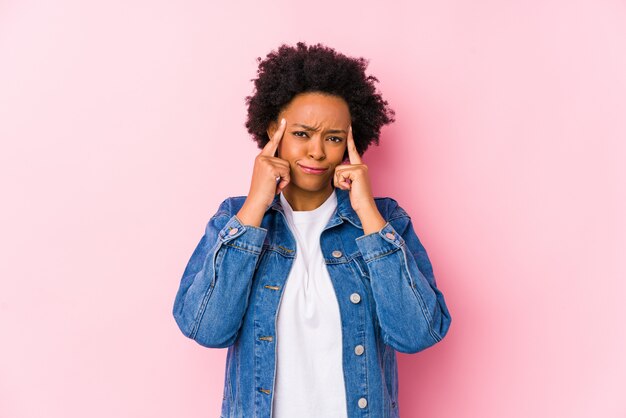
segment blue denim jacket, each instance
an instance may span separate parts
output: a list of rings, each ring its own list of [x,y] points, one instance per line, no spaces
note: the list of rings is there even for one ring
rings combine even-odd
[[[321,234],[321,248],[338,301],[341,317],[343,365],[348,417],[399,417],[396,352],[415,353],[435,344],[445,336],[451,323],[451,318],[442,293],[438,290],[427,253],[416,235],[409,215],[392,198],[376,198],[375,202],[386,223],[381,230],[365,235],[359,218],[352,208],[347,191],[337,189],[337,208]],[[218,348],[228,347],[221,417],[271,417],[276,359],[276,319],[284,286],[296,254],[296,242],[287,224],[278,194],[265,214],[260,227],[242,224],[236,215],[245,200],[244,196],[226,198],[208,222],[205,232],[186,266],[173,307],[173,315],[183,334],[204,346]]]

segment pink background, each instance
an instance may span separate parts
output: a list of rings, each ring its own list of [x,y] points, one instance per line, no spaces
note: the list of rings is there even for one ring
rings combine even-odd
[[[454,320],[448,336],[437,346],[415,355],[399,355],[402,417],[454,418],[583,417],[626,417],[626,331],[625,320],[626,191],[624,171],[626,128],[626,9],[625,1],[409,1],[394,3],[351,1],[218,3],[154,1],[4,1],[0,3],[0,152],[1,209],[0,320],[0,418],[218,417],[226,351],[206,349],[181,335],[170,312],[184,267],[217,205],[225,196],[246,194],[256,149],[245,130],[245,96],[251,93],[257,59],[284,42],[325,43],[349,55],[370,58],[369,69],[397,114],[397,123],[384,129],[380,146],[365,154],[377,195],[394,196],[409,212],[433,263],[438,284],[446,296]]]

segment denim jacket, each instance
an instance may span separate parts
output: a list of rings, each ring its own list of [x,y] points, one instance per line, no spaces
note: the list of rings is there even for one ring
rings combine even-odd
[[[387,223],[379,231],[364,235],[360,219],[351,207],[348,191],[337,189],[337,207],[320,236],[321,249],[340,308],[342,336],[342,358],[348,417],[399,417],[397,364],[395,352],[415,353],[434,345],[446,335],[451,319],[443,294],[438,290],[427,253],[414,231],[410,216],[392,198],[374,198],[379,211]],[[242,224],[236,215],[245,200],[245,196],[226,198],[208,222],[205,232],[185,268],[173,306],[173,315],[183,334],[203,346],[217,348],[228,347],[221,418],[246,417],[271,418],[276,360],[276,321],[283,289],[296,255],[296,241],[287,224],[278,194],[265,213],[260,227]]]

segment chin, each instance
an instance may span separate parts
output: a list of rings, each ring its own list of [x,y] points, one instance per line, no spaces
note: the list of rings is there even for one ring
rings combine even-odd
[[[294,187],[305,191],[312,192],[316,192],[324,190],[328,187],[330,180],[324,182],[314,181],[296,181],[291,183]]]

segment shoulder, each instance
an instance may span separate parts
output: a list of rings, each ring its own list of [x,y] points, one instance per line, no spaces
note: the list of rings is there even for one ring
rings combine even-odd
[[[374,199],[378,209],[382,216],[388,221],[398,218],[411,218],[408,214],[399,204],[394,198],[388,197],[375,197]]]
[[[230,217],[235,214],[240,210],[243,205],[245,201],[247,196],[232,196],[224,199],[220,204],[217,211],[212,217],[225,216]]]

